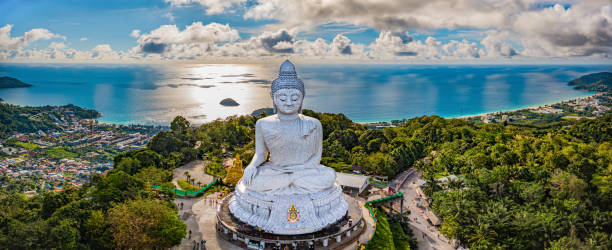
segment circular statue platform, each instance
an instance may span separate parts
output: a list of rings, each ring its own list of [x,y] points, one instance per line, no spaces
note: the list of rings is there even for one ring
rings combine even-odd
[[[229,202],[234,194],[232,193],[223,199],[217,209],[217,222],[216,227],[218,235],[223,239],[243,248],[261,249],[262,247],[266,249],[281,249],[286,246],[302,249],[309,247],[312,249],[340,249],[344,246],[351,243],[360,235],[364,228],[365,222],[362,217],[362,211],[357,200],[345,194],[343,194],[348,204],[348,210],[345,216],[335,223],[329,225],[321,230],[313,233],[292,235],[280,235],[268,233],[241,221],[230,213]]]

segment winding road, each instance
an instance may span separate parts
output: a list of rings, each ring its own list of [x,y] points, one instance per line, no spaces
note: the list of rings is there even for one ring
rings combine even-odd
[[[418,250],[426,250],[435,249],[440,250],[455,249],[449,244],[449,240],[445,236],[440,233],[436,227],[430,225],[427,221],[427,217],[421,211],[427,212],[427,208],[422,209],[416,206],[415,199],[418,195],[416,191],[418,178],[421,176],[421,172],[415,170],[406,180],[399,189],[403,194],[404,204],[405,208],[412,210],[410,215],[411,221],[410,226],[413,231],[414,237],[416,237],[418,242]],[[409,169],[399,174],[393,181],[394,182],[399,183],[413,169]]]

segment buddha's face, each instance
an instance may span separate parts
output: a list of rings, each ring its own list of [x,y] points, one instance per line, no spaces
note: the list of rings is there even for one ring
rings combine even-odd
[[[290,114],[294,114],[298,113],[300,108],[302,104],[303,98],[302,94],[299,90],[295,89],[280,89],[275,92],[273,97],[273,101],[278,113],[289,115]]]

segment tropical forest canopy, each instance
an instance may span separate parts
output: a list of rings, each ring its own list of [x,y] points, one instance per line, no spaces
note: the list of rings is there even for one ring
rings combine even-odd
[[[318,113],[305,109],[304,114],[319,119],[323,126],[324,134],[322,163],[339,171],[349,171],[351,165],[363,166],[370,174],[392,176],[403,170],[413,167],[423,171],[426,194],[433,199],[432,208],[444,220],[441,231],[475,249],[505,248],[510,249],[538,249],[547,248],[564,249],[584,246],[603,249],[611,249],[612,197],[612,115],[590,120],[569,121],[549,127],[530,127],[500,123],[477,125],[469,121],[428,116],[405,120],[397,127],[375,130],[353,122],[341,114]],[[253,156],[254,126],[259,117],[235,116],[194,127],[180,115],[171,123],[171,130],[158,133],[144,149],[126,152],[115,157],[113,170],[104,175],[94,175],[91,182],[81,187],[27,198],[21,194],[3,192],[0,196],[0,245],[10,248],[26,247],[37,248],[145,248],[155,246],[169,247],[178,244],[184,235],[185,224],[176,217],[173,193],[150,189],[152,183],[171,189],[172,169],[195,159],[208,160],[206,172],[221,177],[225,174],[221,160],[239,153],[245,167]],[[451,174],[463,176],[460,180],[441,185],[436,179]],[[137,230],[125,228],[127,221],[138,221]],[[153,215],[145,211],[161,211]],[[127,240],[136,238],[148,240]]]

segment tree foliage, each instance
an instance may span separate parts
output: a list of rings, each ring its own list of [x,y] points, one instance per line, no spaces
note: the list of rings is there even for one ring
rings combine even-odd
[[[179,244],[185,236],[186,225],[176,216],[175,211],[166,204],[155,200],[133,200],[123,203],[119,203],[109,210],[108,223],[113,234],[115,246],[119,248],[130,249],[139,249],[166,248]]]
[[[589,249],[610,249],[612,220],[612,115],[590,120],[569,121],[562,126],[535,127],[506,124],[476,124],[465,120],[426,116],[406,120],[399,126],[380,130],[370,129],[350,121],[343,115],[318,113],[304,109],[304,114],[320,119],[324,132],[322,163],[339,171],[350,171],[350,165],[360,165],[373,175],[393,176],[401,171],[413,167],[423,171],[423,178],[428,182],[423,188],[433,201],[432,208],[442,220],[441,232],[473,249],[566,249],[574,247]],[[207,160],[206,172],[222,178],[226,173],[222,163],[224,159],[239,153],[245,166],[249,163],[254,151],[254,125],[258,117],[234,116],[193,127],[182,118],[175,119],[172,130],[158,133],[145,148],[120,154],[114,160],[115,169],[103,175],[93,175],[90,182],[79,188],[69,188],[62,192],[44,194],[30,198],[14,193],[0,192],[0,246],[12,249],[17,248],[39,249],[44,248],[147,248],[140,239],[147,239],[166,248],[176,244],[185,231],[170,202],[173,193],[151,190],[150,183],[172,188],[172,169],[195,159]],[[383,249],[405,248],[395,222],[386,221],[376,227],[391,234],[381,233],[376,240]],[[122,226],[125,222],[109,215],[118,214],[134,219],[129,222],[137,229],[129,231]],[[437,179],[452,174],[462,179],[442,183]],[[162,211],[158,216],[148,212],[155,210]],[[132,242],[126,240],[132,237],[143,237]]]

